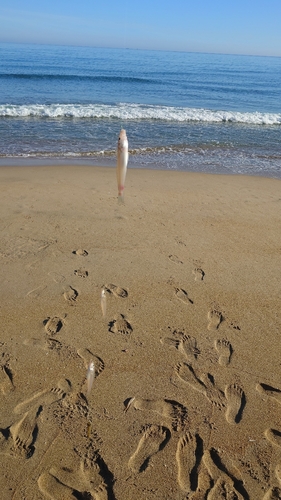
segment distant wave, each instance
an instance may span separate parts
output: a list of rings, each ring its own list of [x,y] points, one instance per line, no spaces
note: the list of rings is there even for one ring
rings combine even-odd
[[[0,79],[2,78],[12,80],[16,79],[17,80],[42,80],[46,81],[47,80],[78,81],[105,82],[113,83],[116,82],[141,83],[158,84],[158,85],[162,83],[160,80],[156,80],[147,78],[131,77],[119,76],[111,76],[99,75],[94,76],[90,75],[65,74],[48,74],[38,73],[40,74],[32,73],[15,73],[13,74],[9,73],[5,74],[0,72]]]
[[[252,125],[281,125],[281,114],[270,113],[252,112],[216,111],[205,109],[149,105],[131,104],[120,103],[116,105],[94,104],[58,104],[42,105],[38,104],[22,105],[0,105],[0,117],[21,118],[27,117],[50,118],[54,119],[59,118],[86,119],[116,119],[124,121],[137,120],[158,120],[172,122],[191,122],[214,123],[238,123]]]

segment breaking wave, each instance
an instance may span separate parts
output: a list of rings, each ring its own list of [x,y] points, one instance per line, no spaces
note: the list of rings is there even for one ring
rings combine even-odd
[[[58,119],[56,118],[83,119],[116,119],[124,121],[145,120],[158,120],[172,122],[226,123],[238,123],[250,125],[281,125],[281,114],[274,113],[248,112],[224,111],[204,109],[152,105],[130,104],[121,103],[116,105],[102,104],[36,104],[20,105],[4,104],[0,105],[0,117],[21,118],[29,117]]]

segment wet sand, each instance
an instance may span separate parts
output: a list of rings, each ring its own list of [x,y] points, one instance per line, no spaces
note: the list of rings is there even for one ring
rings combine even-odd
[[[82,166],[22,167],[0,167],[1,242],[0,249],[1,316],[0,427],[1,492],[4,500],[83,499],[105,500],[258,499],[281,498],[281,388],[280,339],[281,281],[280,180],[255,177],[214,175],[128,169],[124,204],[117,204],[116,169]],[[91,393],[87,394],[87,368],[92,360],[96,370]]]

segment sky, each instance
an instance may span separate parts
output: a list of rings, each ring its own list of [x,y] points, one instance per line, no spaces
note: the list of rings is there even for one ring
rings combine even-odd
[[[0,42],[51,44],[162,50],[276,56],[281,57],[281,0],[137,0],[26,0],[0,0]]]

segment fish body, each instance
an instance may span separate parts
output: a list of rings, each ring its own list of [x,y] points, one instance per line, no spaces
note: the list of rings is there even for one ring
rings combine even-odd
[[[121,129],[118,140],[117,153],[117,174],[118,196],[119,200],[123,201],[124,197],[124,188],[127,169],[128,159],[129,154],[128,151],[128,141],[125,130]]]
[[[106,313],[106,293],[104,287],[101,292],[101,306],[103,317],[105,317]]]
[[[94,363],[92,360],[89,364],[87,372],[87,397],[89,396],[91,391],[95,375],[95,372]]]

